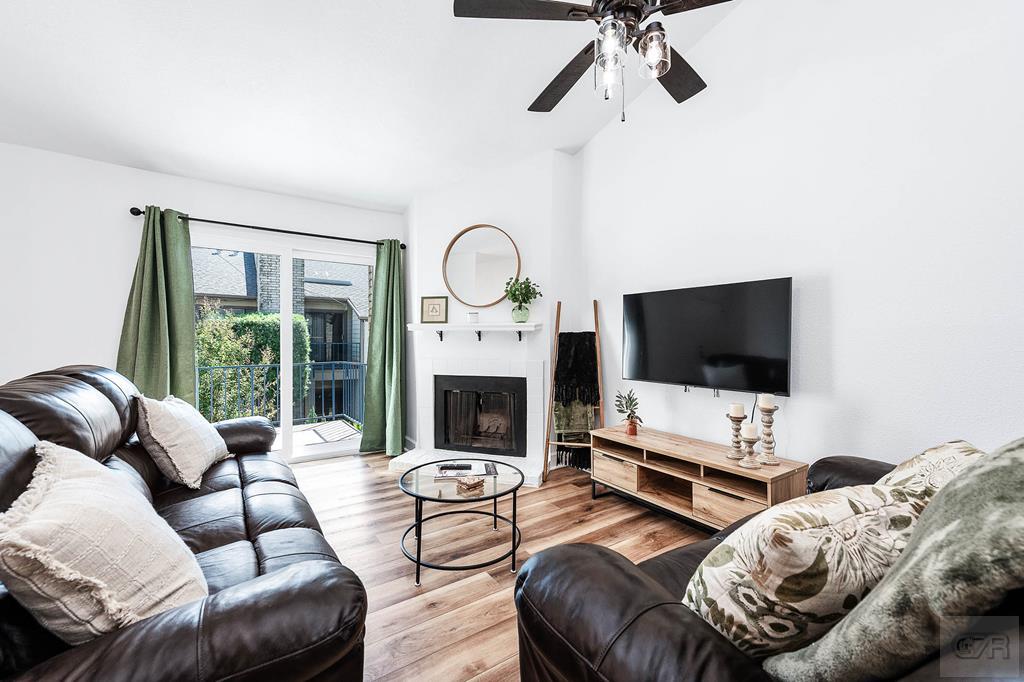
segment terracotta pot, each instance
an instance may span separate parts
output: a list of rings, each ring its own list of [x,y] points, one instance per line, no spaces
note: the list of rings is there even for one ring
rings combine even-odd
[[[637,436],[638,427],[637,422],[632,420],[626,421],[626,435],[631,436]]]

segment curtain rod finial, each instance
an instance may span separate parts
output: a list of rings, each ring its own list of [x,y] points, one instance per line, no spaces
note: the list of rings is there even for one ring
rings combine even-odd
[[[134,216],[139,216],[144,215],[144,210],[138,208],[139,207],[134,207],[134,206],[130,208],[130,214]]]

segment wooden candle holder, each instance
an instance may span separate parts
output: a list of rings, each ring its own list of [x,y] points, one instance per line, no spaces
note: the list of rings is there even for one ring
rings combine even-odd
[[[753,469],[761,468],[762,464],[758,460],[754,450],[754,445],[760,440],[757,436],[752,438],[740,438],[743,442],[745,455],[743,459],[738,462],[739,466],[744,468]]]
[[[779,462],[775,455],[775,440],[773,434],[774,413],[779,409],[777,405],[771,408],[758,407],[761,413],[761,422],[763,427],[761,439],[762,451],[758,457],[758,461],[763,464],[769,466],[777,466]]]
[[[732,423],[732,439],[731,443],[732,449],[731,453],[727,455],[727,459],[738,460],[743,459],[744,455],[740,435],[740,428],[747,418],[746,414],[741,417],[736,417],[727,413],[727,417]]]

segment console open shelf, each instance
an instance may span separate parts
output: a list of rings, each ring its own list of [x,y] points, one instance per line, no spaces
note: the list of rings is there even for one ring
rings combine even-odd
[[[739,519],[778,503],[804,494],[806,490],[807,464],[781,459],[779,466],[745,469],[727,457],[732,451],[731,447],[643,427],[637,436],[626,436],[625,425],[591,431],[591,446],[593,450],[593,481],[627,496],[642,500],[654,506],[715,528],[723,528]]]

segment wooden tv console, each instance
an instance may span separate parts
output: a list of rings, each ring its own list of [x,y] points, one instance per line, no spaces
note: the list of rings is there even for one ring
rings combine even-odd
[[[596,497],[596,484],[714,528],[721,529],[750,514],[761,511],[769,506],[806,494],[808,464],[782,459],[778,466],[745,469],[726,456],[733,450],[728,446],[641,427],[637,436],[627,436],[623,425],[591,431],[593,491]]]

